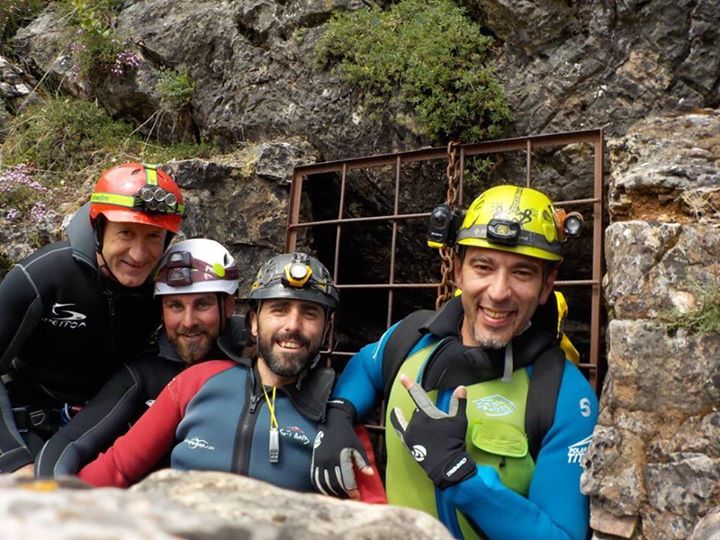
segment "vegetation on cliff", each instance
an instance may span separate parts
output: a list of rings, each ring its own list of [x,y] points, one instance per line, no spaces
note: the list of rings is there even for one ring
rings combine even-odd
[[[329,23],[316,49],[323,65],[332,65],[337,74],[360,93],[364,106],[371,111],[386,111],[389,105],[413,115],[421,131],[432,139],[446,142],[450,140],[475,141],[498,136],[502,127],[510,118],[510,112],[501,87],[489,62],[493,39],[481,33],[481,29],[453,0],[401,0],[385,12],[377,7],[338,14]]]

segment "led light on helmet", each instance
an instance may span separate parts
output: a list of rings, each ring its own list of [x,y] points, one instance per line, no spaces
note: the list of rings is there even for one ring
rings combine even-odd
[[[303,262],[293,261],[285,267],[285,280],[288,285],[298,288],[304,287],[310,278],[312,273],[310,266]]]
[[[579,236],[583,227],[584,221],[581,215],[577,212],[570,212],[565,218],[563,226],[566,236],[573,238]]]
[[[516,245],[519,239],[521,231],[520,223],[513,221],[498,219],[491,219],[487,226],[487,239],[490,241],[507,245]]]

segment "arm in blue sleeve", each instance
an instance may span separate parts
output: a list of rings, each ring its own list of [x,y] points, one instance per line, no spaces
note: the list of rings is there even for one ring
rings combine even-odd
[[[365,346],[351,358],[338,380],[333,394],[334,398],[341,398],[353,404],[359,419],[363,418],[374,409],[384,390],[383,371],[383,358],[384,348],[388,338],[397,325],[393,325],[378,341]]]
[[[589,507],[587,497],[580,492],[581,458],[590,443],[598,412],[598,404],[593,390],[576,367],[567,363],[559,391],[554,424],[544,437],[527,499],[503,486],[494,468],[478,465],[478,474],[445,491],[452,505],[474,522],[491,539],[515,538],[536,539],[566,539],[581,540],[586,537],[589,524]]]

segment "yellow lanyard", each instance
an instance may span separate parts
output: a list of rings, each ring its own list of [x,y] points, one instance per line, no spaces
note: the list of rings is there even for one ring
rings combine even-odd
[[[279,463],[279,454],[280,448],[278,427],[278,422],[275,413],[275,407],[276,387],[273,387],[272,398],[272,402],[270,399],[264,385],[262,385],[265,398],[270,415],[269,444],[269,459],[270,463]]]
[[[275,410],[276,387],[273,387],[272,394],[272,402],[270,399],[266,390],[265,386],[263,384],[263,391],[270,415],[270,425],[271,429],[278,429],[279,425],[276,418]]]

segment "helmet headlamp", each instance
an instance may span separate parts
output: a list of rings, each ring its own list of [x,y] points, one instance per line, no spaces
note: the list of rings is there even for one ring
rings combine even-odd
[[[581,214],[575,211],[567,213],[562,209],[558,209],[555,213],[554,217],[557,228],[560,234],[561,241],[564,241],[568,238],[575,238],[579,236],[582,230],[584,224],[584,220]]]
[[[293,261],[284,267],[284,272],[283,285],[290,286],[297,288],[301,288],[305,286],[312,276],[312,269],[306,263],[298,261]]]
[[[238,272],[236,267],[225,268],[218,264],[212,265],[193,257],[189,251],[176,251],[170,255],[165,263],[158,272],[156,279],[157,282],[162,282],[174,287],[188,286],[196,282],[222,280],[238,280]]]
[[[520,224],[514,221],[493,218],[488,221],[487,228],[487,239],[492,242],[512,246],[517,245],[519,238],[520,238],[521,228]]]
[[[178,202],[177,197],[173,194],[156,185],[148,184],[140,188],[135,196],[132,207],[141,211],[145,211],[171,214],[182,213],[182,210],[178,208]]]
[[[564,231],[568,237],[572,237],[573,238],[579,236],[583,226],[584,222],[583,218],[578,212],[573,212],[568,214],[565,220],[564,225]]]

